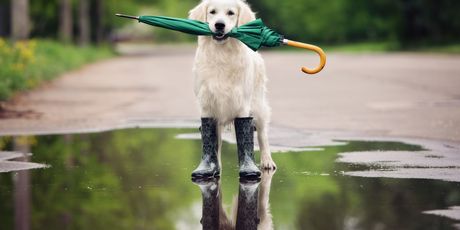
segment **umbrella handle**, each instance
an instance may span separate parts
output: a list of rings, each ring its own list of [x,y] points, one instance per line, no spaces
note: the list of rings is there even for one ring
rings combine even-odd
[[[311,74],[315,74],[321,71],[324,67],[326,63],[326,56],[324,52],[320,47],[313,45],[295,41],[292,41],[287,39],[283,39],[283,44],[299,48],[302,48],[314,51],[315,52],[320,56],[320,62],[319,66],[314,69],[310,69],[306,67],[302,67],[301,69],[304,73]]]

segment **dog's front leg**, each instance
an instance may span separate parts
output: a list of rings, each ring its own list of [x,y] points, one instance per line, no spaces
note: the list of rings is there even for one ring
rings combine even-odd
[[[256,126],[257,132],[258,142],[260,150],[260,168],[263,169],[268,170],[272,170],[276,169],[276,165],[273,160],[271,156],[271,153],[268,141],[268,138],[266,126],[263,122],[256,122]]]

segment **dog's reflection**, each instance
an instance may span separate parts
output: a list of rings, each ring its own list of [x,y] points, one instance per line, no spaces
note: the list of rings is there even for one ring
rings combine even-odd
[[[198,185],[201,191],[203,200],[202,216],[201,223],[204,230],[225,230],[229,229],[254,230],[258,229],[263,230],[269,230],[273,228],[272,216],[270,212],[269,201],[269,196],[272,177],[276,171],[263,171],[261,179],[247,180],[240,180],[238,198],[235,197],[233,203],[231,217],[228,217],[222,205],[222,193],[220,183],[220,179],[216,178],[204,180],[197,180],[193,182]]]

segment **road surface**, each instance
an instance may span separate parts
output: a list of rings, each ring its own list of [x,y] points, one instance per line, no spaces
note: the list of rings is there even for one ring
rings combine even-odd
[[[364,136],[420,138],[445,141],[460,142],[460,55],[449,55],[409,53],[361,54],[328,53],[327,67],[318,75],[308,76],[299,71],[302,64],[313,67],[317,62],[317,56],[303,52],[263,52],[269,77],[268,94],[272,111],[272,125],[278,127],[286,127],[317,132],[352,132]],[[161,47],[150,50],[142,49],[123,56],[89,65],[83,68],[66,74],[56,80],[30,92],[18,96],[7,105],[9,112],[0,119],[0,135],[36,134],[97,131],[118,127],[128,127],[145,122],[156,120],[197,120],[199,116],[192,89],[193,80],[191,71],[194,54],[193,47]]]

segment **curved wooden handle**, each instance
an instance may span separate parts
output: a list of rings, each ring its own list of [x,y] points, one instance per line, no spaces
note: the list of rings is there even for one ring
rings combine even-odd
[[[320,56],[320,62],[319,66],[314,69],[310,69],[306,67],[302,67],[301,69],[304,73],[311,74],[315,74],[321,71],[324,67],[326,63],[326,56],[324,52],[320,47],[313,45],[295,41],[287,40],[289,39],[284,39],[283,42],[284,44],[295,47],[302,48],[314,51],[315,52]]]

